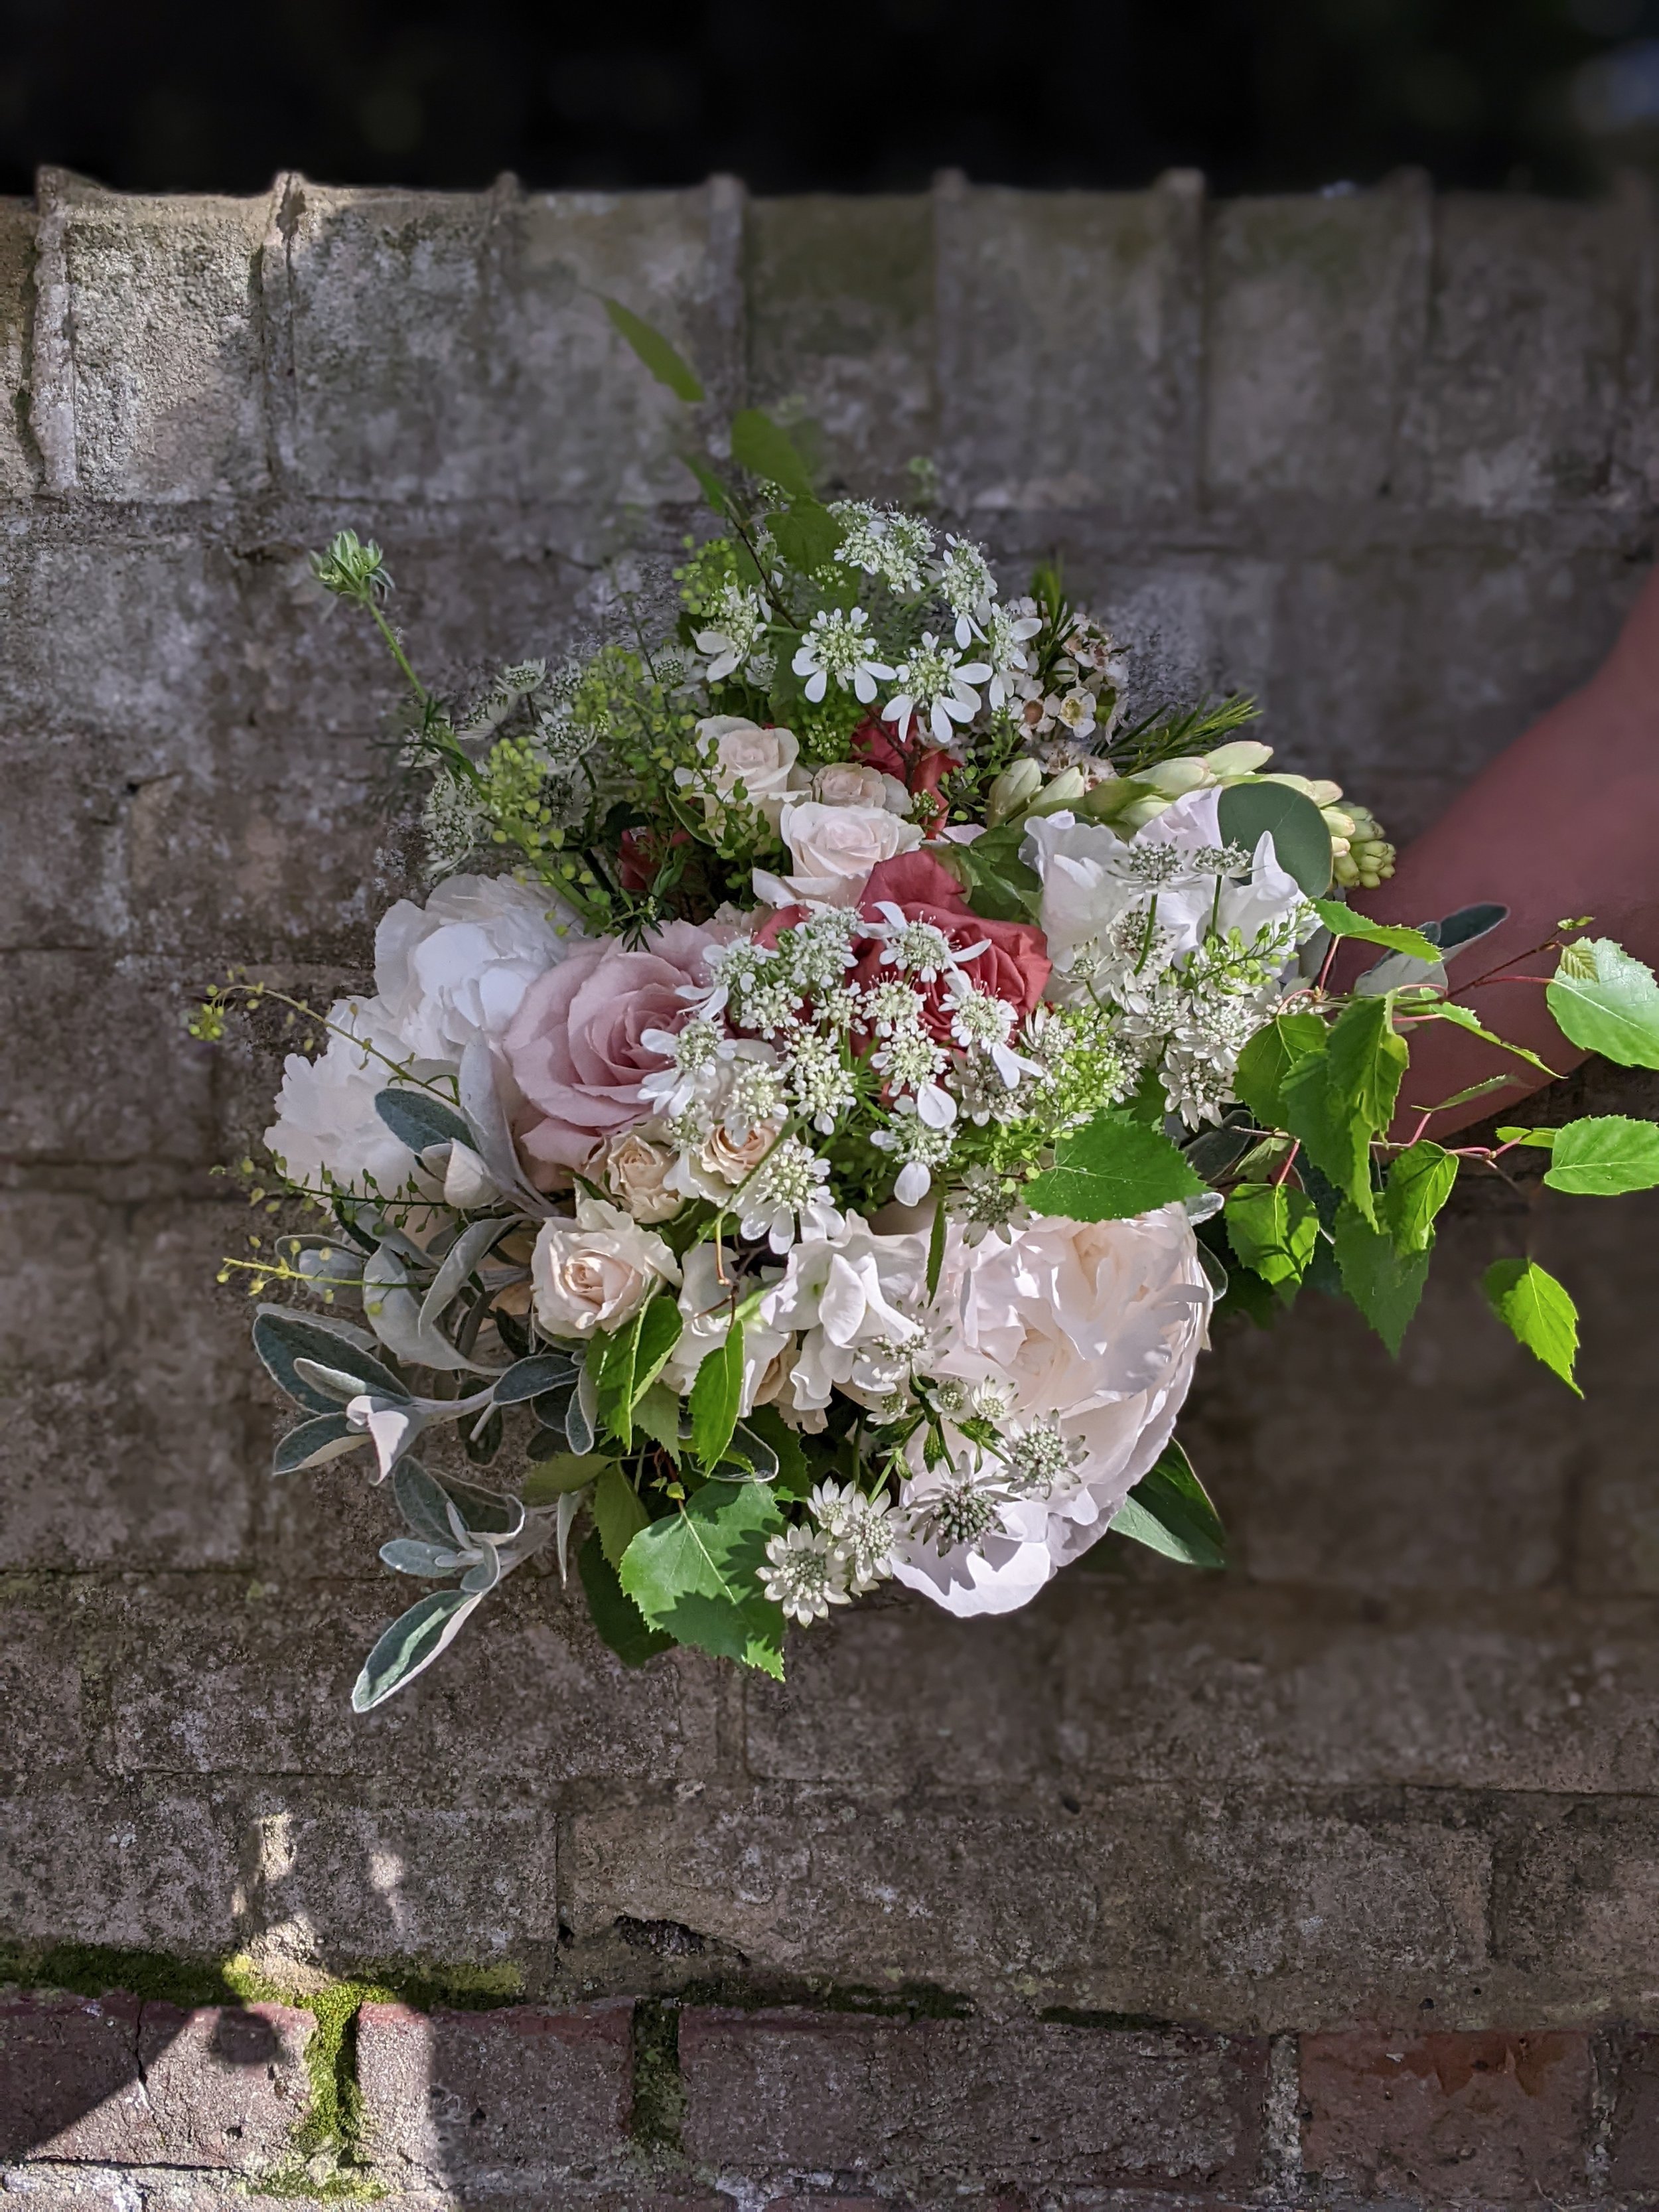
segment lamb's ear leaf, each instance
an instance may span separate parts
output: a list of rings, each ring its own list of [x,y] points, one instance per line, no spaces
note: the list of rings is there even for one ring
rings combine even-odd
[[[655,328],[614,298],[600,295],[610,321],[654,378],[688,404],[700,402],[706,397],[702,385],[676,348]]]
[[[439,1143],[459,1142],[473,1147],[473,1135],[466,1121],[452,1108],[426,1091],[391,1087],[382,1090],[374,1099],[376,1114],[395,1137],[417,1154]]]
[[[362,1714],[374,1710],[429,1666],[455,1638],[479,1601],[479,1595],[456,1589],[430,1593],[398,1619],[379,1639],[367,1658],[351,1693],[353,1710]]]
[[[273,1304],[259,1308],[252,1333],[254,1348],[264,1366],[286,1395],[309,1411],[320,1413],[338,1411],[339,1401],[296,1370],[295,1362],[301,1358],[360,1382],[365,1393],[404,1401],[410,1394],[398,1376],[363,1346],[365,1333],[353,1327],[331,1322]]]
[[[343,1412],[337,1409],[299,1423],[278,1439],[273,1452],[272,1474],[283,1475],[325,1463],[370,1442],[367,1429],[353,1429]]]
[[[1226,1565],[1225,1536],[1222,1523],[1182,1446],[1172,1438],[1148,1473],[1134,1486],[1109,1525],[1112,1532],[1131,1539],[1181,1563],[1216,1570]]]

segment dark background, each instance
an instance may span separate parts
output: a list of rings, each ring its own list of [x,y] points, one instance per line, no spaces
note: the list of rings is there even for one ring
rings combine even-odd
[[[284,167],[326,182],[477,187],[512,169],[531,187],[676,185],[730,170],[762,192],[914,189],[945,165],[980,180],[1034,185],[1137,186],[1172,164],[1201,167],[1221,192],[1363,183],[1415,163],[1443,185],[1574,193],[1593,190],[1620,160],[1645,159],[1659,106],[1659,0],[1052,0],[1046,7],[1001,0],[640,0],[526,9],[489,0],[391,6],[378,0],[0,0],[0,190],[24,193],[43,161],[129,189],[260,191]]]

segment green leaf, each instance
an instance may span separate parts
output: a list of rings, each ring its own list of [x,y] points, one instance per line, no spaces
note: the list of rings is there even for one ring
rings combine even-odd
[[[1197,1194],[1206,1188],[1161,1130],[1147,1128],[1119,1108],[1103,1109],[1081,1128],[1062,1138],[1056,1147],[1055,1165],[1026,1184],[1023,1196],[1034,1211],[1082,1222],[1130,1218]]]
[[[731,1439],[738,1416],[744,1372],[744,1324],[736,1318],[721,1344],[703,1357],[693,1382],[688,1401],[694,1449],[706,1469],[717,1466]]]
[[[783,1526],[783,1514],[769,1486],[708,1482],[676,1513],[653,1522],[634,1536],[618,1569],[620,1583],[649,1624],[683,1642],[762,1669],[781,1680],[783,1619],[781,1608],[765,1597],[758,1579],[768,1538]]]
[[[1221,839],[1252,853],[1261,834],[1272,834],[1278,864],[1310,898],[1322,897],[1330,886],[1333,860],[1330,834],[1320,811],[1306,796],[1287,786],[1266,781],[1231,785],[1221,791],[1217,808]]]
[[[790,507],[768,516],[773,538],[787,562],[802,574],[811,575],[830,561],[845,535],[842,526],[825,507],[811,498],[796,501]]]
[[[402,1380],[363,1346],[366,1333],[350,1324],[326,1322],[270,1304],[258,1310],[252,1334],[255,1352],[269,1373],[286,1395],[309,1411],[320,1413],[340,1411],[339,1401],[297,1372],[295,1363],[301,1358],[346,1376],[361,1383],[363,1392],[407,1401],[410,1394]]]
[[[1659,1127],[1646,1121],[1617,1115],[1581,1118],[1555,1133],[1551,1164],[1542,1179],[1550,1188],[1578,1194],[1613,1195],[1659,1186]]]
[[[1651,969],[1611,939],[1580,939],[1562,948],[1556,973],[1546,993],[1549,1011],[1565,1036],[1575,1044],[1626,1066],[1659,1068],[1659,989]]]
[[[1110,1530],[1181,1562],[1200,1568],[1218,1569],[1226,1565],[1224,1529],[1181,1445],[1172,1438],[1152,1469],[1135,1485],[1109,1524]]]
[[[632,1447],[634,1406],[661,1371],[681,1333],[683,1320],[674,1297],[659,1292],[623,1329],[593,1338],[587,1360],[593,1376],[599,1419],[626,1450]]]
[[[1328,1051],[1328,1065],[1333,1099],[1348,1106],[1369,1133],[1384,1132],[1393,1118],[1401,1082],[1408,1060],[1408,1048],[1393,1027],[1391,1005],[1387,998],[1364,1000],[1346,1009],[1331,1030]]]
[[[654,1384],[679,1340],[683,1328],[683,1317],[676,1299],[669,1293],[660,1293],[647,1304],[641,1316],[634,1367],[633,1392],[635,1403]]]
[[[1305,1057],[1323,1053],[1328,1044],[1328,1026],[1319,1016],[1310,1013],[1294,1013],[1278,1017],[1249,1038],[1238,1059],[1235,1079],[1236,1094],[1249,1109],[1258,1126],[1273,1131],[1285,1127],[1282,1085],[1290,1070]]]
[[[1427,1250],[1433,1241],[1433,1223],[1454,1188],[1459,1168],[1457,1158],[1433,1142],[1419,1140],[1395,1158],[1389,1170],[1382,1204],[1382,1216],[1399,1254],[1407,1255]]]
[[[1556,1129],[1535,1129],[1523,1127],[1499,1125],[1495,1133],[1500,1145],[1513,1144],[1548,1150],[1553,1149],[1559,1131]]]
[[[793,1498],[805,1498],[813,1486],[813,1477],[798,1434],[783,1418],[775,1405],[759,1406],[745,1418],[743,1425],[769,1445],[778,1462],[778,1471],[773,1486],[775,1491]]]
[[[458,1141],[476,1148],[476,1139],[468,1123],[452,1108],[428,1093],[408,1089],[383,1089],[374,1101],[379,1118],[399,1140],[416,1153],[441,1142]]]
[[[1499,1090],[1509,1088],[1522,1081],[1520,1078],[1510,1075],[1498,1075],[1478,1082],[1431,1106],[1413,1101],[1413,1111],[1443,1112]]]
[[[1342,902],[1315,897],[1311,902],[1327,928],[1337,938],[1349,938],[1379,945],[1425,963],[1439,964],[1439,949],[1418,930],[1407,927],[1378,924],[1359,915]]]
[[[619,1467],[613,1463],[605,1466],[598,1479],[591,1507],[606,1560],[617,1569],[632,1538],[649,1523],[649,1517],[635,1489]]]
[[[1554,1079],[1556,1073],[1537,1054],[1502,1036],[1483,1025],[1472,1010],[1450,1001],[1443,1001],[1422,1010],[1431,1014],[1434,1018],[1449,1021],[1463,1030],[1523,1061]],[[1506,1079],[1497,1078],[1460,1096],[1459,1103],[1464,1097],[1478,1096],[1480,1088],[1495,1088]]]
[[[1272,1285],[1298,1284],[1312,1256],[1319,1231],[1318,1215],[1311,1200],[1303,1192],[1286,1184],[1243,1183],[1234,1188],[1225,1200],[1227,1237],[1241,1262]]]
[[[816,503],[815,488],[802,458],[787,432],[762,410],[749,408],[737,412],[730,427],[732,459],[757,479],[777,485],[792,500]]]
[[[520,1495],[526,1506],[542,1505],[593,1482],[611,1462],[598,1455],[559,1452],[536,1462],[523,1484]]]
[[[1577,1307],[1563,1286],[1546,1271],[1530,1261],[1510,1257],[1496,1262],[1486,1271],[1482,1285],[1488,1304],[1516,1339],[1580,1397],[1583,1395],[1573,1376],[1578,1340]]]
[[[1334,1094],[1329,1074],[1328,1051],[1308,1054],[1291,1066],[1280,1086],[1284,1125],[1301,1140],[1304,1155],[1338,1191],[1347,1195],[1371,1219],[1374,1212],[1370,1185],[1369,1131],[1352,1107]]]
[[[577,1553],[577,1566],[595,1627],[601,1638],[626,1667],[639,1668],[674,1644],[673,1636],[652,1629],[622,1586],[616,1570],[606,1559],[597,1531],[588,1535]]]
[[[726,486],[715,471],[701,456],[684,452],[678,457],[693,475],[710,507],[723,518],[731,512],[731,500]],[[751,557],[746,562],[750,569],[755,567]],[[744,580],[754,580],[746,575]]]
[[[937,1291],[945,1251],[948,1216],[947,1210],[942,1200],[936,1206],[930,1233],[927,1265],[927,1291],[930,1300]]]
[[[1392,1236],[1376,1229],[1352,1206],[1346,1203],[1339,1212],[1334,1230],[1334,1252],[1344,1290],[1395,1356],[1419,1302],[1431,1261],[1432,1230],[1424,1248],[1401,1255]]]
[[[430,1593],[398,1619],[378,1640],[365,1662],[351,1694],[352,1708],[361,1714],[374,1709],[428,1667],[455,1638],[480,1597],[457,1589]]]
[[[681,355],[662,334],[615,299],[602,295],[603,304],[613,325],[655,379],[687,403],[698,403],[705,398],[703,386]]]
[[[681,1401],[665,1384],[653,1383],[638,1400],[634,1409],[634,1427],[666,1451],[678,1465],[681,1455],[680,1426]]]
[[[1036,915],[1041,903],[1042,881],[1036,871],[1019,857],[1025,832],[1024,823],[1005,825],[987,832],[969,844],[955,848],[951,860],[966,872],[969,885],[966,895],[970,909],[990,920],[1028,921]]]

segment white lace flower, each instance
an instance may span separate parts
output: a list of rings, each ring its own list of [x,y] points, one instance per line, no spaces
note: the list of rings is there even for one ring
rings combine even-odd
[[[791,1040],[786,1065],[797,1109],[821,1134],[832,1134],[840,1115],[857,1103],[858,1085],[841,1040],[813,1030],[803,1030]]]
[[[795,674],[806,678],[804,689],[807,699],[816,704],[823,702],[830,679],[842,690],[851,687],[860,703],[871,704],[876,697],[877,679],[891,679],[895,671],[872,655],[875,641],[867,630],[868,617],[864,607],[854,607],[850,611],[837,608],[823,609],[814,616],[791,665]]]
[[[777,1141],[756,1169],[735,1203],[741,1210],[740,1230],[744,1238],[766,1240],[775,1253],[787,1253],[799,1236],[833,1236],[839,1232],[843,1220],[827,1192],[830,1165],[798,1137],[786,1136]]]
[[[831,1606],[848,1602],[846,1562],[822,1531],[798,1523],[767,1540],[766,1562],[758,1571],[764,1595],[781,1606],[787,1618],[805,1626],[827,1617]]]
[[[695,633],[695,644],[709,662],[704,672],[708,682],[720,682],[745,666],[766,635],[767,619],[765,605],[758,591],[727,581],[719,599],[708,611],[712,618],[707,627]]]
[[[947,1001],[951,1009],[951,1036],[963,1049],[981,1052],[990,1059],[1006,1089],[1015,1088],[1023,1075],[1039,1075],[1037,1064],[1014,1051],[1008,1041],[1018,1018],[1018,1010],[1008,1002],[978,988],[966,974],[958,968],[946,976]]]
[[[956,647],[942,645],[931,632],[924,632],[920,644],[894,672],[899,691],[883,711],[883,719],[893,723],[901,741],[908,734],[913,720],[921,720],[939,748],[951,744],[955,735],[955,725],[969,722],[979,710],[980,699],[973,686],[991,678],[991,665],[981,661],[964,662]]]
[[[1024,599],[1006,606],[992,605],[981,629],[986,655],[993,669],[987,692],[988,700],[994,708],[1002,708],[1017,692],[1018,679],[1030,674],[1032,664],[1025,648],[1030,640],[1042,630],[1042,623],[1032,599]]]
[[[933,533],[921,519],[897,510],[883,510],[860,501],[834,502],[830,511],[842,528],[842,538],[835,557],[839,563],[881,577],[896,593],[911,594],[922,590],[933,547]]]
[[[977,958],[988,949],[988,939],[964,948],[954,947],[936,925],[908,919],[899,906],[891,901],[879,900],[874,917],[866,917],[865,934],[883,943],[878,965],[896,967],[902,973],[930,983],[964,962]]]
[[[922,1116],[918,1097],[903,1097],[896,1101],[889,1126],[872,1132],[870,1141],[876,1149],[896,1156],[902,1164],[895,1182],[894,1197],[901,1206],[919,1205],[932,1188],[933,1170],[950,1157],[954,1138],[951,1121],[940,1126]]]
[[[939,589],[955,618],[956,643],[966,650],[976,638],[981,639],[998,588],[983,547],[949,533],[938,580]]]

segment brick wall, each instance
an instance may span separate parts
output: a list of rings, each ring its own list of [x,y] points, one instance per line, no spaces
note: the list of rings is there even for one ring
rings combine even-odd
[[[1432,196],[1408,178],[1371,194],[1212,204],[1185,175],[1131,196],[1028,195],[945,181],[913,200],[750,202],[733,185],[633,197],[333,191],[290,178],[256,201],[121,198],[49,173],[34,204],[0,206],[0,1197],[8,1257],[0,1313],[0,1935],[21,1991],[0,2009],[0,2156],[33,2203],[191,2205],[355,2176],[406,2196],[593,2203],[899,2201],[1096,2205],[1565,2201],[1659,2193],[1659,1492],[1650,1401],[1655,1210],[1552,1198],[1467,1206],[1400,1368],[1336,1308],[1218,1350],[1195,1396],[1192,1447],[1236,1534],[1237,1566],[1217,1580],[1097,1557],[1022,1615],[972,1628],[895,1601],[794,1640],[784,1689],[678,1655],[624,1676],[552,1578],[523,1577],[432,1678],[368,1722],[345,1705],[359,1656],[398,1601],[374,1560],[380,1504],[336,1468],[277,1486],[264,1473],[274,1415],[213,1264],[246,1225],[210,1168],[258,1130],[270,1060],[185,1042],[182,1009],[228,958],[313,995],[356,975],[398,866],[373,788],[385,668],[306,583],[303,549],[349,522],[389,548],[402,617],[441,678],[571,635],[620,532],[662,550],[687,526],[672,405],[610,337],[592,293],[618,293],[693,351],[720,398],[804,404],[849,485],[902,493],[912,454],[934,456],[954,506],[1009,561],[1051,550],[1164,678],[1256,690],[1286,766],[1332,768],[1407,832],[1598,659],[1653,556],[1656,211],[1633,186],[1598,208]],[[1580,1297],[1589,1341],[1582,1407],[1487,1322],[1470,1287],[1482,1257],[1526,1234]],[[1659,1110],[1659,1089],[1588,1090]]]

